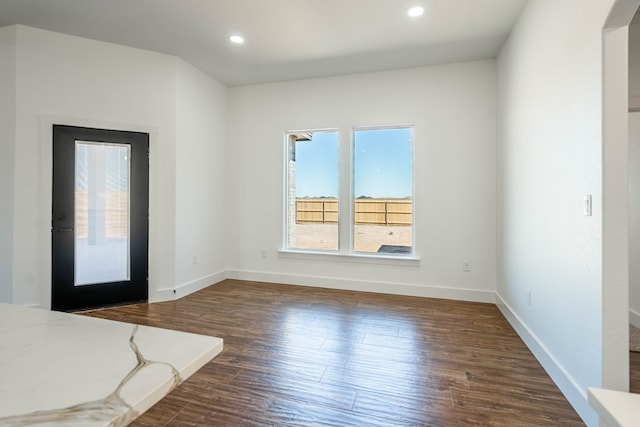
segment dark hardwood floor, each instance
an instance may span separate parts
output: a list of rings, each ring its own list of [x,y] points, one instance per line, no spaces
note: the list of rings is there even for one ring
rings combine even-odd
[[[103,309],[83,314],[98,317],[223,337],[225,350],[134,422],[132,426],[309,426],[324,425],[347,426],[576,426],[584,424],[527,348],[494,305],[227,280],[177,301]]]
[[[630,352],[630,392],[635,393],[640,393],[640,352]]]

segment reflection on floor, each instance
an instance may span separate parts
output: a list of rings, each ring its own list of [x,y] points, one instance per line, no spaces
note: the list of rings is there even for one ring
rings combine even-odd
[[[186,378],[222,351],[222,339],[213,337],[186,333],[13,305],[0,304],[0,425],[21,426],[28,425],[124,426],[161,399]]]

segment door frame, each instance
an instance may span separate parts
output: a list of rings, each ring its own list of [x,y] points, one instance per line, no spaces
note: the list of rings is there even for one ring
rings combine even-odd
[[[640,4],[640,0],[615,0],[612,5],[602,31],[602,189],[602,306],[602,388],[625,391],[629,391],[629,286],[628,177],[628,109],[629,105],[628,70],[628,51],[629,47],[628,28],[633,17]]]
[[[174,224],[170,223],[163,227],[159,223],[158,165],[159,127],[142,124],[135,124],[74,117],[47,115],[43,114],[38,116],[39,122],[39,137],[34,136],[39,142],[34,163],[40,172],[38,197],[37,226],[30,238],[37,242],[34,246],[38,247],[37,265],[33,267],[33,278],[28,279],[38,290],[38,300],[29,305],[51,310],[52,284],[51,212],[53,179],[53,124],[72,126],[149,133],[149,244],[148,255],[149,293],[148,302],[154,302],[176,298],[172,289],[172,275],[168,275],[167,268],[173,273],[173,258],[163,256],[157,248],[160,240],[166,242],[173,238]],[[161,238],[164,233],[172,233],[167,239]]]

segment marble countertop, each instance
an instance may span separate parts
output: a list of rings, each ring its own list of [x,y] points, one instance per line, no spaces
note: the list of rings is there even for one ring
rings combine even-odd
[[[640,394],[636,394],[596,388],[589,388],[589,402],[599,415],[604,427],[637,427],[640,423]]]
[[[128,424],[223,350],[223,340],[218,338],[20,306],[0,304],[0,425],[7,426],[123,426]]]

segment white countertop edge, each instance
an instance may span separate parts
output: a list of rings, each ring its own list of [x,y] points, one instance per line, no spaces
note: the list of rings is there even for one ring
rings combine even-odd
[[[599,415],[601,420],[605,423],[605,427],[637,427],[640,423],[640,394],[631,393],[590,387],[588,390],[589,394],[589,402]]]

